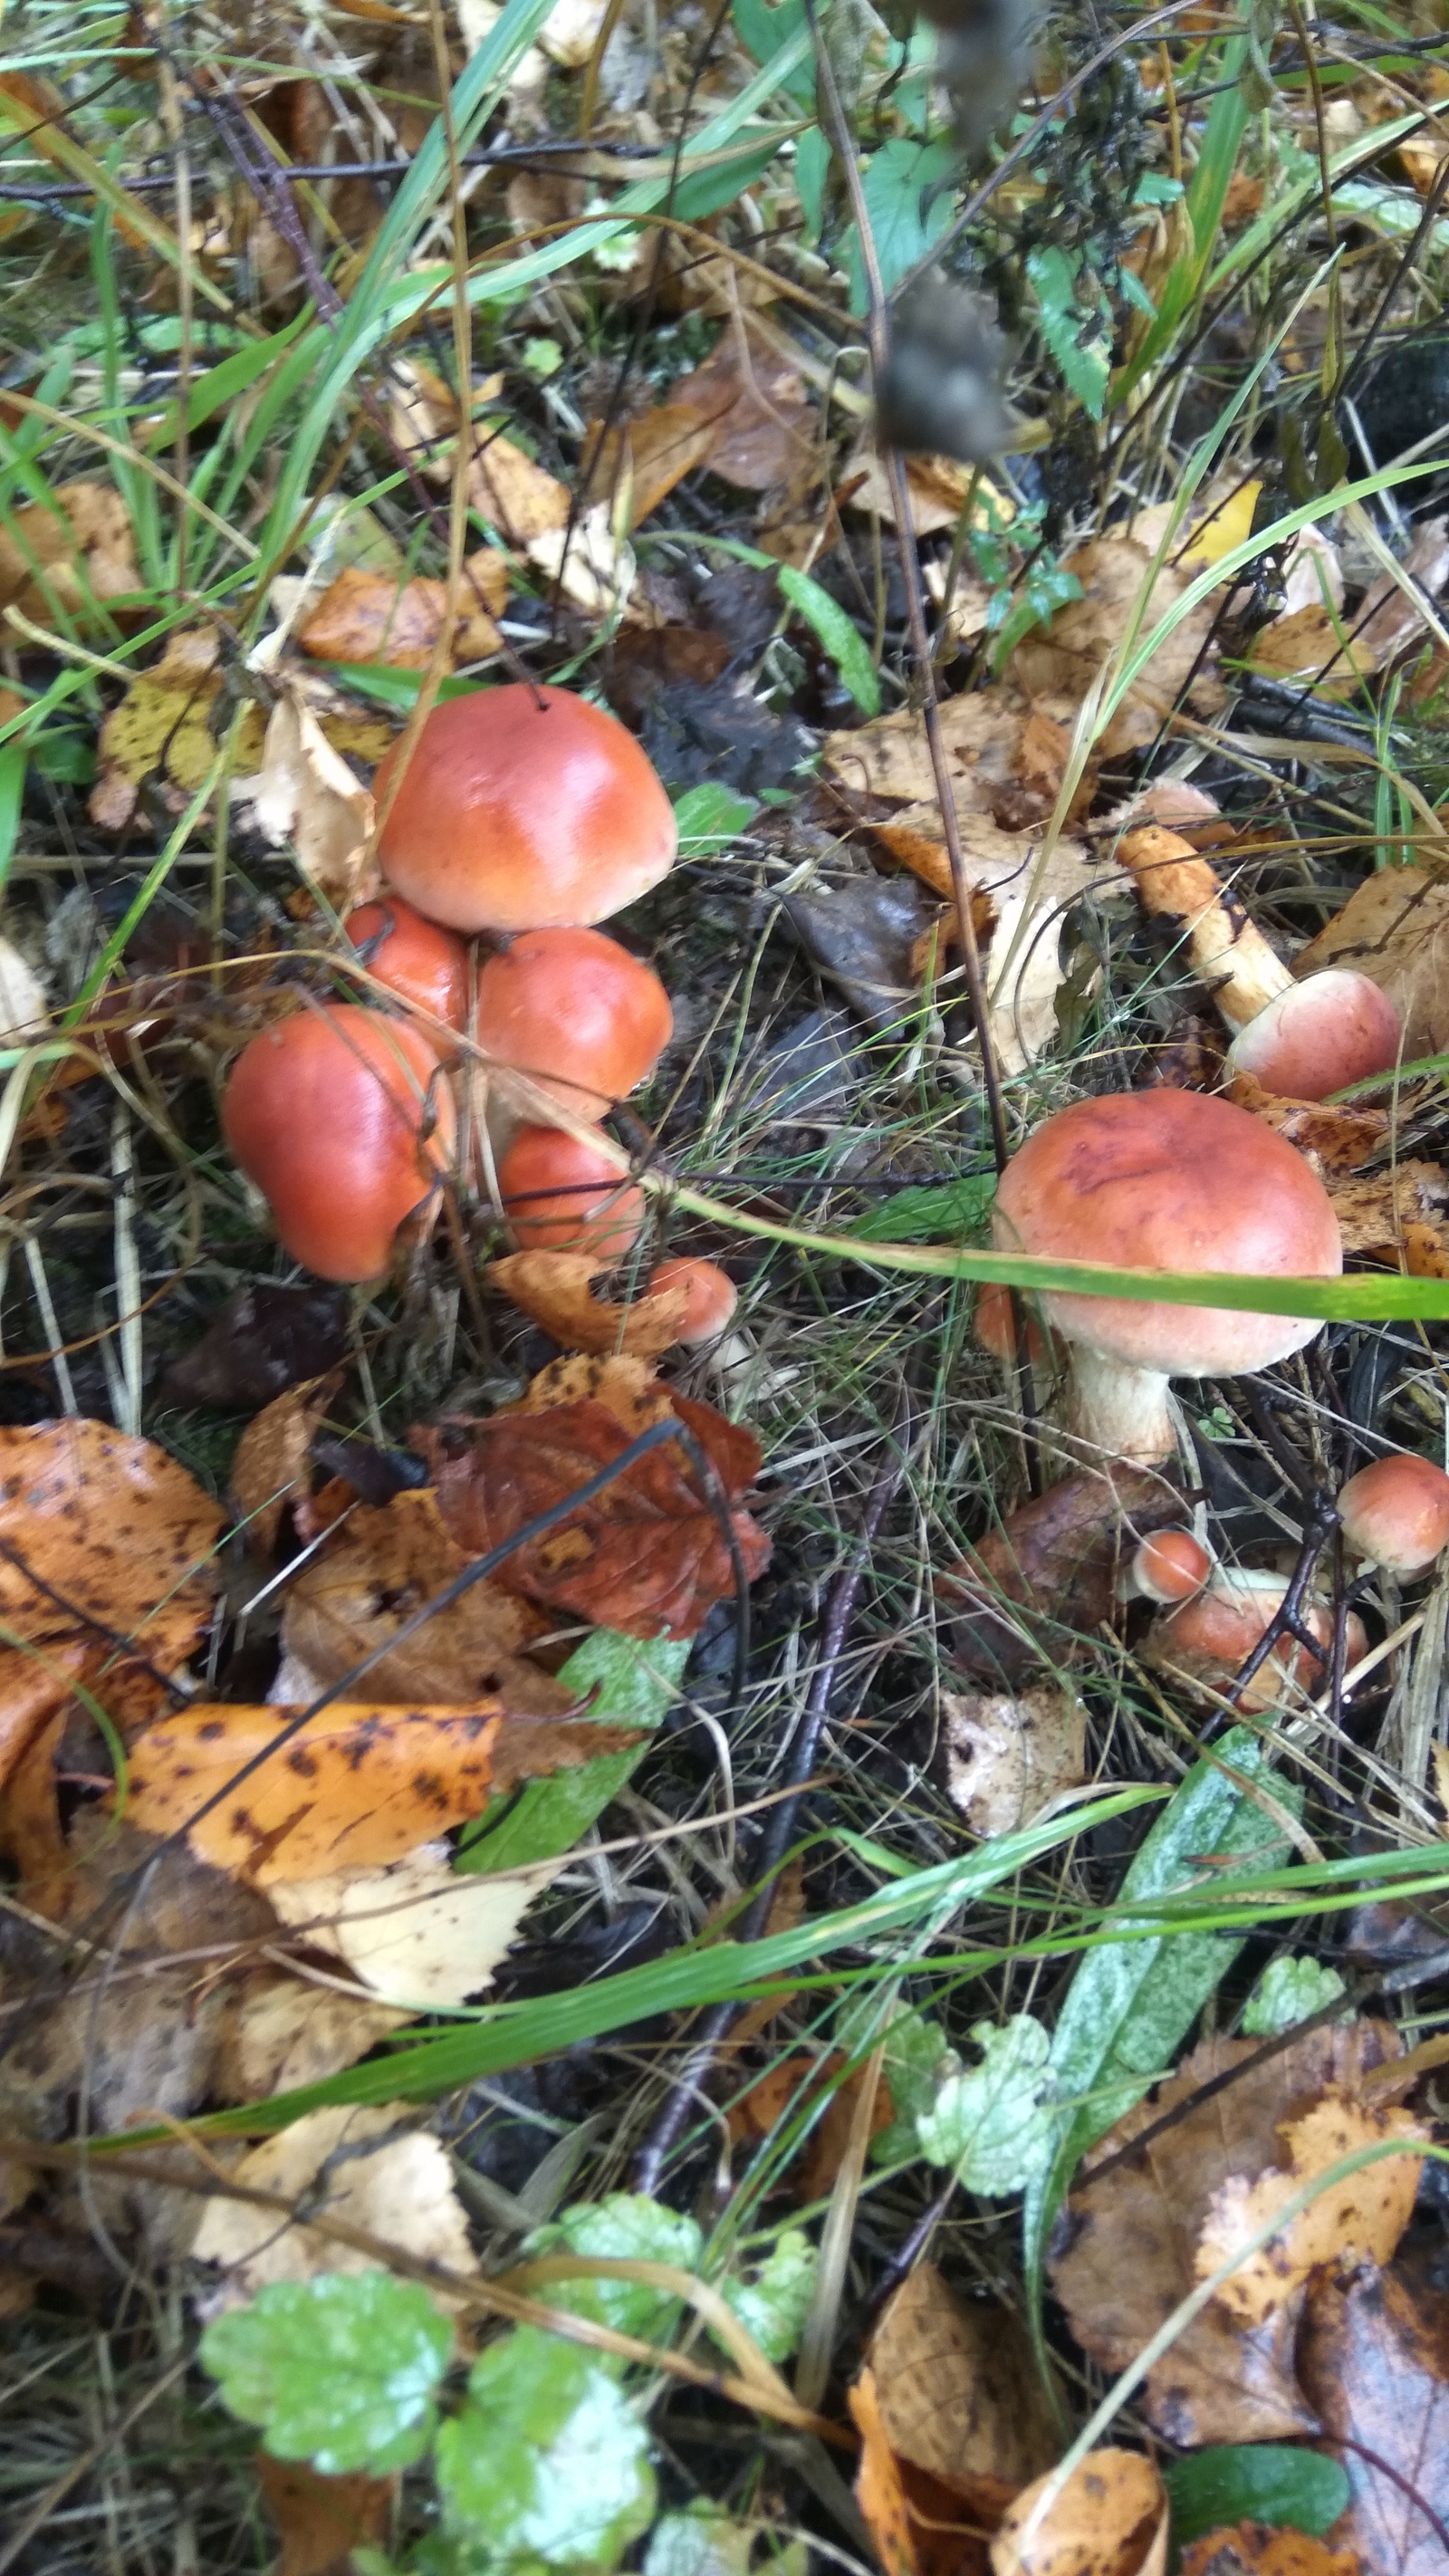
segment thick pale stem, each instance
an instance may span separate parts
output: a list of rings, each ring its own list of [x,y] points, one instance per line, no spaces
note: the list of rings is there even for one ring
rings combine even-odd
[[[1183,837],[1160,826],[1145,826],[1124,836],[1117,854],[1132,873],[1146,913],[1182,924],[1195,974],[1213,990],[1213,999],[1231,1031],[1240,1031],[1282,993],[1294,987],[1294,978],[1208,863]]]
[[[1169,1401],[1169,1378],[1163,1373],[1134,1366],[1107,1357],[1080,1343],[1073,1343],[1067,1395],[1067,1428],[1075,1439],[1112,1458],[1152,1464],[1173,1453],[1177,1442]]]

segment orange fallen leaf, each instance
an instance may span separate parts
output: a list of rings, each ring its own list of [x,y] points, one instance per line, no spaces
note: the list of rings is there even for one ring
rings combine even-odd
[[[342,1377],[338,1371],[292,1386],[259,1412],[243,1433],[232,1462],[231,1489],[250,1544],[264,1557],[273,1554],[286,1505],[310,1490],[312,1440]]]
[[[774,2059],[763,2075],[732,2103],[726,2118],[732,2140],[754,2144],[770,2136],[784,2118],[800,2115],[828,2089],[828,2097],[803,2147],[804,2163],[795,2156],[790,2159],[791,2181],[803,2203],[829,2196],[847,2149],[866,2070],[862,2065],[840,2082],[847,2059],[836,2050],[818,2059],[800,2051]],[[877,2083],[869,2133],[874,2137],[889,2127],[896,2116],[886,2084]]]
[[[14,510],[0,534],[0,609],[11,607],[46,627],[69,619],[84,625],[109,601],[142,589],[128,512],[119,493],[109,486],[81,480],[55,487],[49,502],[29,501]]]
[[[709,426],[710,442],[706,457],[712,472],[737,488],[763,492],[777,486],[801,486],[814,470],[817,416],[795,363],[764,336],[764,327],[738,308],[705,364],[670,387],[670,403],[696,410]]]
[[[1246,2522],[1204,2535],[1184,2551],[1179,2576],[1364,2576],[1364,2565],[1355,2551],[1331,2549],[1326,2542],[1289,2528]]]
[[[849,2390],[849,2407],[863,2443],[854,2492],[886,2576],[987,2576],[986,2542],[958,2498],[932,2476],[894,2454],[883,2424],[874,2374],[867,2366]]]
[[[374,663],[397,668],[424,668],[431,660],[447,614],[447,583],[417,575],[400,583],[395,576],[348,566],[337,575],[306,618],[296,637],[301,650],[312,658],[347,663]],[[484,546],[465,559],[450,647],[453,664],[479,660],[499,651],[501,640],[494,620],[507,601],[510,566],[496,549]]]
[[[471,505],[494,526],[509,545],[526,549],[537,538],[567,527],[572,505],[568,489],[510,440],[496,432],[480,432],[475,443],[468,479]]]
[[[127,1816],[137,1828],[163,1837],[182,1831],[194,1856],[251,1885],[323,1877],[346,1868],[384,1865],[482,1812],[491,1798],[516,1784],[632,1746],[638,1731],[511,1717],[495,1705],[416,1707],[338,1702],[286,1735],[297,1709],[201,1702],[148,1728],[133,1743]],[[245,1765],[274,1746],[277,1751],[235,1793],[204,1815],[199,1812]]]
[[[1388,1169],[1371,1175],[1326,1173],[1324,1179],[1333,1203],[1346,1254],[1371,1253],[1394,1259],[1412,1231],[1427,1230],[1436,1241],[1449,1203],[1449,1175],[1441,1164],[1405,1157]]]
[[[644,1358],[657,1357],[675,1342],[689,1302],[684,1288],[643,1297],[628,1305],[595,1299],[590,1288],[597,1267],[589,1255],[545,1251],[515,1254],[492,1262],[489,1280],[567,1350],[591,1354],[619,1353]]]
[[[1168,2500],[1157,2470],[1143,2456],[1111,2447],[1089,2452],[1044,2512],[1041,2507],[1054,2482],[1054,2472],[1035,2482],[1009,2506],[989,2552],[992,2576],[1166,2576],[1168,2540]]]
[[[1282,2306],[1321,2264],[1388,2263],[1412,2215],[1424,2159],[1414,2154],[1382,2158],[1321,2191],[1308,2205],[1256,2250],[1246,2250],[1253,2235],[1307,2182],[1356,2149],[1401,2137],[1406,2145],[1426,2141],[1430,2133],[1402,2108],[1365,2105],[1332,2088],[1306,2112],[1280,2130],[1292,2170],[1228,2176],[1210,2199],[1196,2246],[1195,2271],[1203,2281],[1242,2249],[1237,2268],[1214,2295],[1237,2321],[1252,2328]]]
[[[593,498],[605,498],[612,507],[616,496],[628,491],[627,527],[632,531],[656,510],[686,475],[711,458],[717,435],[717,423],[703,410],[675,399],[606,430],[593,423],[580,468],[585,487]]]
[[[897,2458],[945,2482],[987,2528],[994,2528],[1010,2499],[1051,2464],[1059,2449],[1051,2401],[1020,2318],[995,2303],[967,2303],[957,2297],[935,2265],[918,2262],[887,2304],[871,2338],[868,2357],[877,2388],[882,2427]]]
[[[365,2476],[325,2477],[305,2462],[283,2461],[258,2451],[254,2463],[265,2503],[277,2528],[282,2550],[275,2576],[348,2576],[352,2551],[367,2543],[385,2543],[398,2480]]]
[[[1230,1096],[1234,1104],[1261,1118],[1314,1162],[1327,1177],[1353,1173],[1387,1142],[1393,1123],[1388,1112],[1364,1106],[1350,1107],[1306,1102],[1271,1093],[1250,1074],[1238,1072],[1231,1081]],[[1436,1166],[1399,1163],[1398,1171],[1430,1173]],[[1372,1186],[1382,1187],[1391,1176],[1384,1175]],[[1445,1176],[1444,1194],[1449,1196],[1449,1176]],[[1360,1248],[1345,1241],[1345,1250]]]

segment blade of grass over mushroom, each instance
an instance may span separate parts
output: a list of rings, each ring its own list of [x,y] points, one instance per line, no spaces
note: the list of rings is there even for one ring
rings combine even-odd
[[[528,1783],[493,1826],[485,1817],[463,1843],[456,1865],[465,1872],[498,1873],[563,1853],[576,1844],[629,1779],[648,1747],[602,1756],[576,1771]],[[559,1683],[588,1702],[582,1714],[599,1723],[658,1729],[673,1702],[692,1648],[690,1639],[637,1640],[603,1628],[593,1632],[559,1670]]]

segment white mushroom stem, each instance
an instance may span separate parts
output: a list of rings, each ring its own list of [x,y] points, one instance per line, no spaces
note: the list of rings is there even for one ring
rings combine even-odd
[[[1166,1374],[1113,1359],[1080,1342],[1072,1343],[1065,1425],[1076,1440],[1113,1458],[1152,1464],[1174,1453],[1177,1441]]]
[[[1295,985],[1292,973],[1252,923],[1234,895],[1223,886],[1212,865],[1181,836],[1160,826],[1144,826],[1123,836],[1117,855],[1132,873],[1146,914],[1181,923],[1196,976],[1210,987],[1220,1013],[1234,1034],[1248,1025],[1271,1001]]]

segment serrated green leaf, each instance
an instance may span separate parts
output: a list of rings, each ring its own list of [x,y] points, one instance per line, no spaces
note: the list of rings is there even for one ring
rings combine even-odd
[[[1102,308],[1100,289],[1096,289],[1094,305],[1084,308],[1075,293],[1084,268],[1081,254],[1045,244],[1030,251],[1025,264],[1037,297],[1042,334],[1069,390],[1077,396],[1092,419],[1101,420],[1111,366],[1110,326]]]
[[[1300,2448],[1267,2444],[1211,2448],[1160,2464],[1171,2507],[1171,2535],[1174,2548],[1181,2549],[1208,2532],[1249,2520],[1275,2527],[1286,2526],[1317,2538],[1327,2532],[1350,2502],[1350,2480],[1339,2462]]]
[[[731,845],[744,831],[759,808],[756,802],[716,782],[703,782],[676,799],[675,812],[681,857],[713,856]]]
[[[915,2127],[922,2154],[934,2165],[954,2172],[963,2187],[987,2198],[1013,2195],[1041,2176],[1050,2161],[1059,2122],[1049,2104],[1054,2091],[1048,2032],[1032,2015],[1022,2013],[998,2026],[982,2021],[969,2034],[983,2052],[980,2065],[947,2075],[930,2108],[916,2116]]]
[[[854,1237],[867,1242],[971,1242],[983,1234],[997,1188],[996,1174],[970,1174],[950,1183],[906,1188],[875,1206],[852,1224]]]
[[[566,2251],[595,2258],[668,2264],[691,2273],[698,2272],[704,2241],[694,2218],[676,2213],[647,2195],[619,2192],[592,2204],[579,2204],[565,2210],[557,2220],[529,2235],[520,2252],[526,2261]],[[580,2279],[549,2284],[549,2304],[647,2341],[661,2341],[668,2335],[681,2307],[678,2298],[649,2285],[624,2279]]]
[[[249,2307],[228,2312],[214,2321],[202,2338],[199,2355],[233,2414],[262,2428],[264,2447],[277,2458],[309,2461],[322,2475],[386,2475],[417,2460],[428,2447],[437,2420],[433,2399],[450,2359],[454,2331],[422,2287],[378,2270],[355,2274],[320,2274],[307,2281],[268,2284]]]
[[[789,565],[781,565],[777,578],[781,593],[808,624],[834,662],[851,697],[868,717],[880,712],[880,683],[866,644],[844,609],[811,577]]]
[[[609,2570],[652,2518],[656,2493],[647,2436],[606,2358],[526,2325],[489,2344],[470,2374],[468,2403],[438,2433],[435,2468],[448,2529],[482,2538],[496,2563]]]
[[[647,1747],[638,1746],[527,1784],[494,1825],[463,1842],[455,1866],[466,1872],[498,1872],[569,1851],[629,1779]],[[584,1703],[580,1717],[601,1724],[657,1729],[673,1702],[693,1642],[686,1639],[636,1640],[601,1627],[592,1632],[561,1667],[558,1679]]]
[[[866,162],[862,184],[872,240],[886,295],[928,253],[952,219],[953,205],[948,182],[956,167],[955,146],[945,141],[924,145],[899,135],[884,143]],[[853,225],[848,238],[852,313],[861,317],[869,307],[860,243]]]
[[[1028,2191],[1025,2216],[1028,2274],[1036,2281],[1049,2226],[1080,2156],[1143,2096],[1171,2061],[1197,2015],[1244,1945],[1240,1936],[1185,1932],[1123,1942],[1103,1939],[1086,1954],[1073,1977],[1052,2038],[1051,2065],[1065,2112],[1052,2163]],[[1124,1929],[1131,1923],[1133,1902],[1201,1885],[1204,1854],[1213,1855],[1212,1886],[1219,1895],[1252,1864],[1274,1866],[1290,1849],[1281,1831],[1249,1793],[1250,1785],[1269,1780],[1268,1752],[1256,1734],[1237,1726],[1215,1747],[1215,1759],[1194,1765],[1145,1839],[1123,1881],[1120,1904]],[[1302,1799],[1293,1785],[1274,1775],[1270,1789],[1275,1802],[1295,1813]]]
[[[726,2301],[769,2361],[778,2364],[789,2358],[798,2347],[810,2310],[818,2269],[818,2251],[801,2229],[784,2229],[751,2283],[727,2282],[723,2287]]]
[[[1258,1980],[1244,2009],[1241,2028],[1248,2036],[1274,2036],[1300,2024],[1345,1992],[1345,1981],[1337,1971],[1309,1957],[1280,1957],[1270,1962]]]
[[[922,2154],[916,2127],[917,2116],[932,2109],[943,2081],[960,2070],[960,2061],[938,2024],[928,2016],[903,2007],[898,2009],[884,2031],[882,2078],[895,2114],[894,2121],[871,2141],[870,2158],[873,2163],[897,2163]],[[855,2043],[855,2025],[874,2013],[873,1998],[862,1997],[853,2014],[848,2007],[840,2016],[838,2027],[840,2045],[849,2047]]]
[[[643,2576],[748,2576],[757,2533],[754,2526],[737,2522],[704,2498],[686,2511],[661,2516],[650,2535],[643,2562]]]

